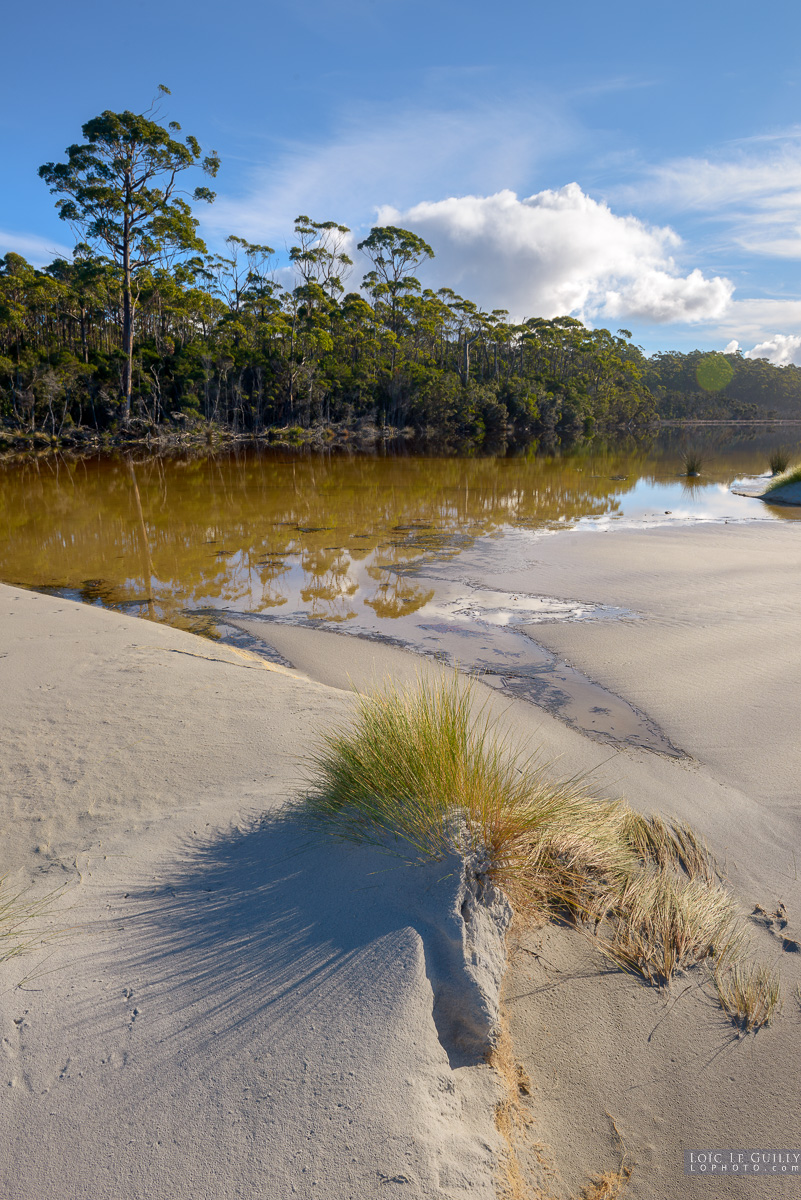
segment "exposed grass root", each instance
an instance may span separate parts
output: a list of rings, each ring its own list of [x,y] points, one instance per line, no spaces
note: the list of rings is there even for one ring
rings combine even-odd
[[[511,1037],[506,1022],[502,1021],[500,1035],[487,1061],[498,1073],[503,1089],[503,1096],[496,1106],[495,1123],[503,1142],[503,1150],[499,1168],[498,1191],[502,1200],[531,1200],[532,1190],[518,1154],[518,1145],[526,1140],[533,1122],[531,1114],[522,1098],[530,1094],[530,1084],[524,1071],[515,1058]]]
[[[754,1032],[768,1025],[782,1009],[782,992],[780,978],[776,969],[762,964],[750,962],[736,962],[727,968],[715,972],[714,981],[721,1006],[734,1023],[743,1033]]]
[[[615,1171],[607,1171],[589,1183],[581,1192],[581,1200],[615,1200],[622,1195],[624,1189],[632,1173],[632,1168],[624,1163]]]

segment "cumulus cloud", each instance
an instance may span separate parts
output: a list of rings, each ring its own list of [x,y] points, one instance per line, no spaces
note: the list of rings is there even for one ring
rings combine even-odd
[[[506,307],[515,317],[572,314],[589,321],[629,319],[653,323],[710,321],[720,319],[730,303],[734,286],[725,277],[706,278],[698,268],[683,275],[673,256],[682,242],[671,228],[650,226],[632,216],[620,216],[573,183],[555,190],[545,190],[522,200],[510,189],[487,196],[466,195],[435,202],[423,202],[402,210],[384,206],[379,211],[379,223],[409,227],[430,242],[438,259],[428,269],[428,278],[447,284],[488,309]]]
[[[750,350],[744,351],[744,357],[751,359],[765,358],[775,365],[782,366],[790,364],[801,365],[801,335],[776,334],[771,337],[759,343]]]

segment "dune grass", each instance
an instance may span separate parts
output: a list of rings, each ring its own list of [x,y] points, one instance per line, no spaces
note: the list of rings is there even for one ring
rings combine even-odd
[[[784,473],[788,468],[790,461],[789,452],[782,447],[777,447],[770,452],[769,457],[769,464],[772,476],[775,476]]]
[[[35,901],[24,891],[13,893],[9,892],[5,877],[0,877],[0,963],[17,956],[41,942],[42,933],[32,925],[36,918],[47,912],[56,896],[60,894],[61,888]]]
[[[421,682],[409,689],[386,688],[358,698],[354,724],[331,732],[311,762],[311,785],[303,801],[303,813],[338,838],[381,845],[407,858],[438,858],[451,851],[477,853],[489,875],[507,892],[516,911],[568,922],[596,939],[599,948],[614,964],[655,986],[666,987],[676,975],[705,962],[733,987],[729,972],[744,952],[746,935],[743,918],[721,882],[716,862],[700,838],[686,825],[636,813],[624,802],[596,796],[583,778],[554,779],[552,765],[522,755],[475,701],[475,689],[457,676],[453,681]],[[734,1001],[725,1010],[735,1017]]]
[[[801,463],[774,477],[771,481],[766,489],[766,494],[791,484],[801,482]]]
[[[759,963],[749,962],[735,962],[715,971],[714,977],[715,985],[721,1006],[734,1023],[743,1033],[754,1032],[768,1025],[782,1009],[782,992],[780,978],[776,969]]]

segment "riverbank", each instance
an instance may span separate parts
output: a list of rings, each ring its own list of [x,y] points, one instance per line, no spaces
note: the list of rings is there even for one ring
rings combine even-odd
[[[383,442],[405,442],[415,437],[415,430],[377,424],[370,420],[328,423],[319,421],[307,426],[291,425],[267,427],[257,432],[241,432],[230,426],[188,418],[182,415],[180,420],[161,424],[134,419],[126,429],[100,431],[86,426],[75,426],[48,433],[44,429],[28,430],[0,427],[0,459],[23,454],[63,451],[86,453],[126,450],[146,451],[153,454],[168,453],[195,447],[209,447],[220,449],[268,445],[293,449],[310,448],[347,448],[364,452]]]
[[[297,670],[277,670],[176,630],[16,589],[2,588],[4,756],[13,782],[2,819],[16,882],[70,886],[54,903],[51,923],[64,937],[37,955],[3,963],[2,1018],[8,1103],[0,1116],[15,1172],[5,1183],[12,1200],[233,1195],[368,1196],[399,1190],[407,1197],[489,1195],[500,1146],[491,1121],[497,1090],[488,1067],[452,1065],[432,1020],[431,911],[410,910],[408,880],[386,859],[331,846],[297,855],[291,832],[257,823],[300,786],[298,757],[310,738],[350,712],[349,686],[443,669],[390,645],[258,621],[248,631],[268,640]],[[667,997],[607,967],[571,930],[518,926],[512,938],[505,1002],[517,1056],[527,1072],[532,1139],[543,1147],[527,1159],[549,1196],[576,1196],[589,1177],[619,1166],[622,1141],[634,1169],[627,1193],[642,1200],[709,1197],[710,1182],[682,1176],[682,1147],[799,1147],[799,954],[784,945],[801,939],[797,722],[801,669],[796,591],[798,540],[794,524],[576,533],[540,540],[524,570],[492,579],[495,586],[622,606],[636,615],[621,621],[536,625],[530,635],[645,712],[686,755],[682,759],[595,742],[532,704],[485,692],[508,728],[555,763],[558,774],[590,773],[599,790],[689,821],[709,840],[746,912],[761,907],[752,931],[759,953],[783,967],[785,1014],[757,1037],[738,1040],[701,979],[681,980]],[[739,1179],[714,1182],[715,1198],[738,1195]],[[760,1198],[778,1185],[751,1179],[748,1194]]]

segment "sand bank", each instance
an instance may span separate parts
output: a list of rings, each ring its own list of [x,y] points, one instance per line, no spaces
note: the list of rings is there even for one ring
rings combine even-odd
[[[298,788],[298,757],[317,730],[348,714],[348,695],[281,670],[268,670],[223,647],[165,627],[2,586],[0,596],[4,770],[3,857],[17,884],[30,880],[39,892],[65,885],[47,921],[59,940],[0,966],[1,1193],[5,1200],[227,1200],[234,1197],[491,1197],[498,1142],[493,1123],[497,1086],[489,1067],[463,1065],[437,1012],[443,984],[454,985],[454,954],[446,919],[459,901],[453,877],[443,868],[408,868],[374,851],[328,845],[308,847],[296,827],[262,822]]]
[[[416,909],[405,876],[369,851],[326,848],[298,854],[293,829],[254,824],[298,786],[297,755],[307,734],[349,712],[349,685],[442,670],[396,648],[322,632],[245,622],[298,670],[272,673],[187,634],[3,588],[4,720],[13,788],[3,826],[14,823],[13,860],[20,875],[42,865],[42,881],[74,880],[55,916],[82,926],[48,958],[28,990],[15,989],[24,960],[3,964],[2,1012],[7,1099],[0,1132],[15,1164],[4,1185],[15,1200],[82,1197],[492,1195],[494,1085],[487,1068],[455,1065],[433,1018],[439,958],[431,917],[446,906],[436,878]],[[505,999],[517,1053],[531,1079],[533,1135],[544,1147],[528,1161],[551,1196],[574,1197],[590,1175],[620,1161],[616,1127],[635,1166],[628,1193],[643,1200],[786,1194],[798,1181],[692,1180],[682,1175],[682,1148],[800,1148],[801,1009],[795,994],[801,956],[782,947],[801,936],[799,738],[801,643],[796,595],[800,544],[794,525],[571,534],[537,543],[534,563],[493,585],[627,607],[637,615],[616,623],[537,626],[530,635],[652,718],[687,756],[682,759],[596,742],[526,702],[487,690],[486,699],[529,747],[540,746],[564,774],[591,770],[598,789],[694,823],[718,854],[746,911],[787,906],[788,927],[753,925],[756,946],[785,971],[784,1018],[755,1038],[736,1040],[707,988],[688,978],[666,997],[605,966],[576,934],[554,928],[516,930]]]
[[[533,1130],[550,1173],[532,1153],[529,1163],[549,1196],[576,1196],[591,1172],[614,1167],[620,1160],[615,1124],[635,1165],[627,1194],[642,1200],[740,1196],[742,1186],[756,1198],[798,1187],[797,1181],[684,1178],[683,1147],[798,1148],[801,1141],[801,1007],[797,991],[801,955],[791,948],[801,937],[801,737],[801,613],[797,601],[801,539],[795,526],[714,526],[653,531],[571,534],[538,542],[526,569],[492,580],[496,587],[631,608],[630,620],[532,626],[529,635],[652,718],[686,757],[679,760],[622,746],[616,753],[523,701],[508,699],[504,719],[530,747],[538,744],[564,774],[588,770],[600,788],[646,811],[657,810],[693,823],[718,855],[744,911],[787,909],[788,925],[753,923],[754,948],[769,961],[780,964],[785,981],[784,1017],[754,1038],[737,1040],[708,988],[689,978],[664,996],[609,968],[574,935],[561,929],[519,930],[506,982],[506,1003],[517,1053],[532,1081]],[[386,672],[408,678],[415,660],[399,649],[313,632],[255,622],[247,625],[310,675],[336,686],[361,685]]]

